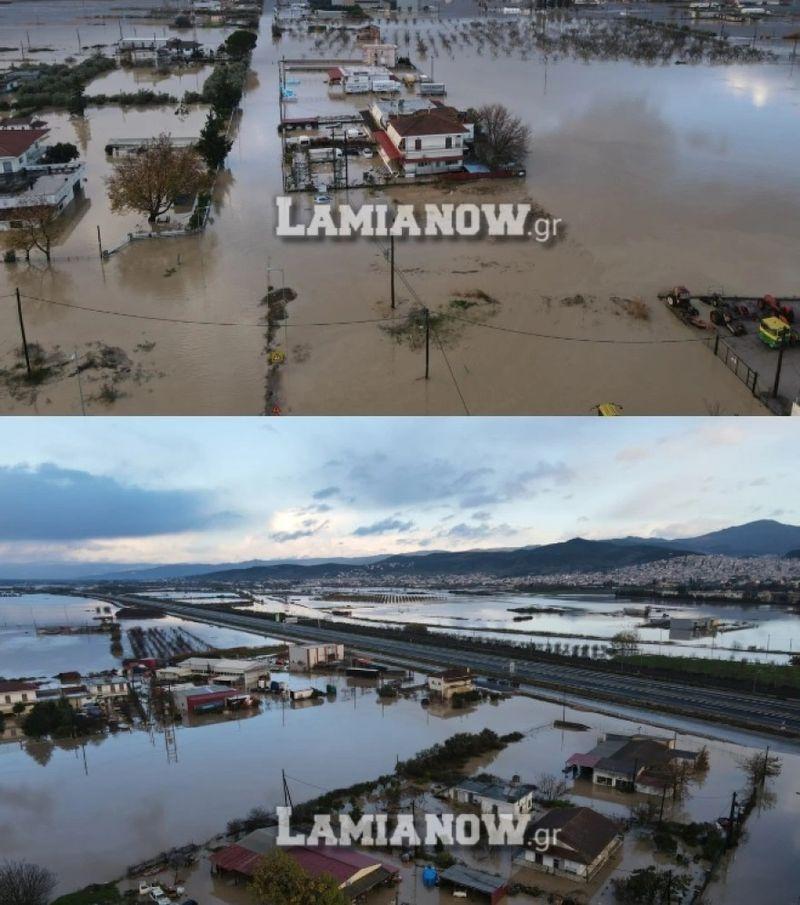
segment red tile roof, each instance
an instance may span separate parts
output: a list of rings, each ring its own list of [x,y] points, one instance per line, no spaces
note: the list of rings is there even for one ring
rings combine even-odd
[[[253,876],[259,863],[264,857],[264,853],[253,852],[237,844],[233,844],[209,856],[211,863],[217,867],[227,871],[233,871],[246,876]]]
[[[305,872],[314,877],[328,874],[334,877],[340,885],[345,884],[356,874],[365,869],[382,867],[381,862],[363,853],[351,849],[324,847],[304,847],[296,846],[283,849]],[[253,876],[260,862],[265,856],[263,852],[256,852],[237,844],[233,844],[211,855],[210,860],[216,867],[248,876]],[[393,867],[386,867],[390,873],[397,872]]]
[[[49,133],[47,129],[18,129],[16,130],[4,130],[0,131],[0,157],[18,157],[24,153],[39,140]]]
[[[311,876],[316,877],[326,874],[330,874],[341,884],[345,883],[358,872],[370,868],[380,867],[380,862],[365,854],[351,849],[321,846],[317,847],[295,847],[287,848],[286,852]]]
[[[385,131],[377,130],[372,133],[381,149],[390,160],[399,160],[403,159],[403,154],[395,146],[391,141]]]
[[[5,692],[4,693],[30,691],[36,691],[37,687],[35,684],[18,681],[0,681],[0,693]]]
[[[412,114],[389,116],[389,124],[402,136],[413,136],[468,133],[468,131],[455,116],[445,110],[434,109],[419,111]]]

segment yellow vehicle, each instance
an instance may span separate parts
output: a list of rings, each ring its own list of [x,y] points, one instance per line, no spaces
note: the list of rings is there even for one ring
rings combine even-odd
[[[789,343],[791,336],[791,329],[789,325],[782,320],[773,316],[762,318],[759,325],[758,336],[765,344],[771,348],[776,349]]]
[[[614,403],[604,403],[596,406],[597,414],[600,416],[620,416],[622,411],[622,406]]]

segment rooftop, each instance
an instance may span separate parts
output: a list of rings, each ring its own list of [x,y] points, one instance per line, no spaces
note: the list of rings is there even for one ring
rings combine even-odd
[[[7,693],[29,691],[37,691],[37,685],[28,682],[16,681],[0,681],[0,693]]]
[[[400,136],[409,136],[439,134],[451,134],[468,133],[467,129],[448,108],[436,109],[419,111],[406,115],[389,116],[389,123]]]
[[[48,134],[48,129],[2,129],[0,133],[0,157],[19,157],[32,147],[35,143]]]
[[[493,800],[506,802],[514,804],[536,790],[535,785],[505,780],[489,774],[484,775],[463,780],[455,785],[454,789],[464,790]]]
[[[559,830],[558,840],[573,850],[568,855],[569,859],[588,864],[592,863],[619,834],[616,824],[607,817],[589,808],[583,807],[554,808],[537,821],[529,826],[526,832],[526,838],[531,838],[538,829]],[[555,851],[551,845],[550,852]]]

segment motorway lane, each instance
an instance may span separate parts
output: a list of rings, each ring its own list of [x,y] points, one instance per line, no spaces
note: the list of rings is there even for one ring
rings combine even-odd
[[[789,702],[762,695],[736,692],[619,674],[602,673],[577,666],[516,660],[513,676],[518,681],[651,709],[672,711],[748,728],[786,734],[800,735],[800,702]],[[476,671],[508,677],[510,661],[507,657],[438,647],[429,638],[423,643],[360,635],[346,631],[266,622],[261,618],[218,611],[212,612],[205,607],[126,596],[106,598],[115,603],[154,606],[172,614],[221,625],[241,628],[270,636],[343,643],[349,646],[411,661],[426,661],[441,668],[442,664],[469,667]]]

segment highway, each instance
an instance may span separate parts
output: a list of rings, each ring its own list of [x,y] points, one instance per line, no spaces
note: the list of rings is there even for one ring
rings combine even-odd
[[[800,737],[800,701],[789,701],[767,696],[607,672],[548,662],[514,660],[513,678],[521,683],[595,699],[616,702],[653,711],[670,712],[714,722],[787,737]],[[447,666],[464,666],[483,674],[508,678],[513,673],[508,657],[436,646],[434,635],[421,642],[361,635],[342,630],[271,622],[258,617],[210,610],[206,607],[131,596],[92,595],[119,605],[147,605],[175,615],[207,623],[250,631],[269,637],[326,642],[337,642],[362,651],[375,653],[391,659],[443,668]]]

